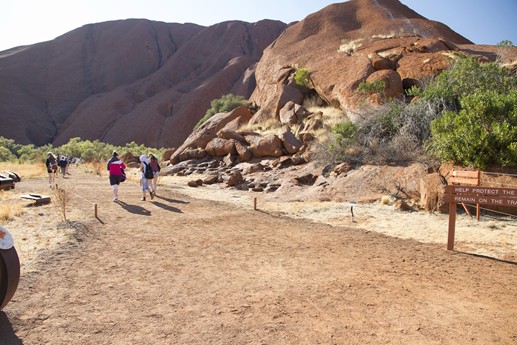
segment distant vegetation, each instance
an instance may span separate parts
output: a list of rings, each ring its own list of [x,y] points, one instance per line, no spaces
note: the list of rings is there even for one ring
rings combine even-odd
[[[478,168],[483,168],[493,164],[509,167],[517,167],[517,76],[497,63],[479,63],[473,58],[460,58],[453,66],[439,75],[422,88],[412,88],[408,95],[417,98],[410,103],[393,100],[379,107],[365,112],[363,120],[356,124],[337,125],[333,131],[336,137],[328,144],[328,152],[333,159],[366,162],[386,163],[437,158],[441,160]]]
[[[231,93],[225,95],[218,99],[212,100],[211,104],[211,108],[207,110],[207,111],[201,120],[195,125],[194,129],[198,128],[209,119],[217,113],[228,112],[233,110],[240,106],[247,105],[242,96],[238,96]]]
[[[56,154],[80,158],[86,162],[94,162],[105,161],[110,158],[114,149],[121,154],[129,152],[135,156],[139,156],[151,152],[160,157],[166,149],[164,148],[158,149],[145,147],[144,145],[139,145],[134,142],[129,143],[124,146],[117,146],[101,142],[97,140],[93,141],[87,140],[84,141],[79,138],[73,138],[67,143],[58,147],[47,145],[39,147],[32,145],[22,145],[18,144],[13,140],[0,137],[0,162],[24,162],[31,163],[44,162],[49,151]]]

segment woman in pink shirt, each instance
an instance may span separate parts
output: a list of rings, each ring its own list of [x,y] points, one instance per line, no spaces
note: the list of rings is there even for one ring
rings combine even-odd
[[[112,187],[113,188],[114,198],[113,200],[114,202],[118,200],[118,187],[122,179],[123,175],[123,171],[126,167],[124,163],[120,160],[116,151],[113,151],[112,157],[110,159],[107,164],[107,170],[109,170],[109,180]]]

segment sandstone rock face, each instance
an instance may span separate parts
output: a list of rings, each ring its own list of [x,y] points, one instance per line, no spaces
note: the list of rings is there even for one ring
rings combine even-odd
[[[221,130],[224,129],[227,124],[239,118],[250,119],[251,114],[248,108],[243,106],[237,108],[230,112],[217,114],[212,117],[192,133],[188,137],[179,148],[175,151],[171,157],[171,163],[186,160],[179,157],[186,149],[193,149],[200,148],[204,149],[210,141],[217,137],[217,133]]]
[[[407,55],[429,53],[445,50],[449,50],[457,44],[469,44],[468,40],[452,31],[445,25],[427,20],[396,0],[352,0],[347,2],[331,5],[307,17],[303,20],[287,28],[274,44],[268,47],[256,68],[257,86],[251,99],[261,106],[260,114],[255,114],[253,121],[258,117],[263,120],[269,117],[278,119],[280,110],[286,103],[280,102],[288,84],[290,75],[299,67],[307,68],[311,73],[311,78],[315,91],[331,105],[345,110],[352,109],[360,103],[362,97],[354,91],[360,83],[377,70],[396,69],[398,60]],[[435,39],[439,37],[448,42],[454,42],[449,45]]]
[[[256,86],[254,69],[264,50],[286,27],[284,23],[267,20],[254,23],[231,21],[207,27],[191,24],[174,24],[135,19],[86,25],[51,41],[0,52],[0,135],[14,139],[19,143],[41,145],[49,143],[60,145],[75,137],[123,145],[132,141],[154,147],[176,147],[181,145],[209,107],[212,100],[230,92],[248,98]]]

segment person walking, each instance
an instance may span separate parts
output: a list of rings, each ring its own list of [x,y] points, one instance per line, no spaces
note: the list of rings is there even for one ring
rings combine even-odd
[[[153,153],[149,153],[149,157],[150,159],[149,163],[153,172],[153,178],[151,181],[151,187],[153,191],[154,195],[156,195],[157,187],[157,182],[159,175],[160,170],[160,166],[157,158]]]
[[[117,152],[113,150],[112,156],[109,160],[107,164],[107,169],[109,172],[109,177],[110,185],[112,186],[114,195],[113,201],[115,202],[118,201],[118,188],[123,176],[124,171],[123,170],[127,168],[124,163],[120,159]]]
[[[142,173],[141,177],[142,195],[142,201],[146,201],[146,193],[148,190],[152,201],[153,198],[154,200],[154,192],[150,186],[150,182],[151,182],[153,178],[152,171],[150,168],[146,155],[142,155],[139,157],[140,163],[140,170]]]
[[[52,189],[55,183],[55,175],[57,171],[58,168],[57,163],[57,159],[52,152],[48,152],[47,158],[45,163],[46,165],[47,171],[49,175],[49,185]]]

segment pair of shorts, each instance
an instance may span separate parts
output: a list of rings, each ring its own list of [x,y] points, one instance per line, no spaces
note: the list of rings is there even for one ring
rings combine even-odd
[[[110,185],[119,185],[121,182],[122,176],[120,175],[110,175],[109,177]]]

